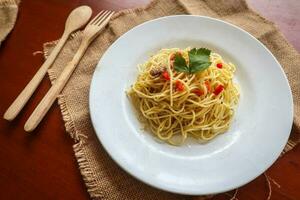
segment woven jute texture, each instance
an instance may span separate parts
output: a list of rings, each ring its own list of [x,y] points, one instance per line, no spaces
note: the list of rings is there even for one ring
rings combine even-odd
[[[66,129],[75,142],[73,146],[78,165],[90,196],[94,198],[107,199],[128,199],[132,200],[137,199],[149,200],[162,199],[189,199],[193,197],[168,193],[151,187],[137,180],[125,172],[112,161],[99,142],[94,131],[90,120],[88,103],[90,83],[97,63],[107,48],[121,35],[135,26],[146,21],[156,18],[169,15],[188,14],[209,16],[229,22],[236,25],[249,32],[267,46],[276,57],[283,67],[292,89],[294,101],[294,120],[292,133],[288,143],[283,153],[291,149],[299,142],[300,118],[300,57],[298,53],[285,39],[272,22],[268,21],[249,8],[244,0],[154,0],[150,4],[143,8],[121,11],[115,14],[107,27],[91,45],[77,67],[71,78],[58,99]],[[77,32],[68,41],[49,71],[49,77],[53,83],[67,63],[71,60],[81,41],[81,33]],[[45,56],[49,54],[57,42],[51,42],[45,44],[44,48]],[[280,90],[273,96],[280,95]]]
[[[15,24],[17,17],[18,9],[18,5],[20,1],[21,0],[0,0],[0,47],[2,42],[13,28]]]

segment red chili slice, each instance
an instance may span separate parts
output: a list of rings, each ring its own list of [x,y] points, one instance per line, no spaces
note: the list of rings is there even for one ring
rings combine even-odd
[[[216,95],[218,95],[224,90],[224,86],[223,85],[220,85],[216,86],[216,87],[213,93]]]
[[[223,66],[223,64],[221,63],[217,63],[217,65],[216,66],[221,69]]]
[[[176,90],[179,91],[183,91],[184,90],[184,86],[183,83],[178,80],[176,82]]]
[[[200,96],[204,94],[204,92],[200,89],[194,89],[192,92],[198,96]]]
[[[165,80],[170,80],[170,76],[168,72],[167,71],[163,71],[162,75]]]

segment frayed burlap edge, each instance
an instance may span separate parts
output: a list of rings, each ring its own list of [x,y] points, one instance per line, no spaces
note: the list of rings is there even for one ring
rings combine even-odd
[[[88,161],[85,157],[85,149],[83,143],[80,136],[85,137],[87,137],[79,134],[76,130],[74,122],[70,114],[65,100],[65,96],[61,94],[58,97],[58,104],[61,110],[62,116],[65,126],[66,131],[70,134],[71,138],[74,139],[75,143],[73,146],[74,153],[77,161],[78,163],[79,169],[85,183],[88,192],[92,198],[101,197],[103,197],[103,194],[97,188],[97,183],[95,179],[94,180],[94,175],[90,165]],[[54,41],[52,42],[48,42],[44,44],[44,56],[46,60],[49,55],[48,46],[52,46],[56,45],[58,41]],[[51,68],[48,71],[48,73],[51,84],[55,84],[54,83],[57,78]],[[78,33],[74,33],[71,37],[72,38]]]
[[[73,145],[74,153],[75,151],[75,156],[79,166],[80,171],[84,180],[88,192],[92,198],[99,197],[104,197],[103,193],[99,190],[97,188],[98,185],[94,177],[93,171],[92,170],[88,161],[85,157],[85,149],[82,142],[80,140],[79,142]]]
[[[284,148],[284,149],[280,155],[281,156],[282,156],[286,153],[294,148],[299,142],[300,141],[296,142],[289,140]]]
[[[159,0],[154,0],[150,1],[147,5],[141,7],[129,9],[126,9],[119,11],[112,16],[111,20],[113,20],[124,15],[135,12],[139,12],[147,10],[154,6],[154,5],[158,3]]]

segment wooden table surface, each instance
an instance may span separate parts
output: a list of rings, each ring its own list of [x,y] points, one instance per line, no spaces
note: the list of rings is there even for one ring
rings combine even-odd
[[[23,131],[24,123],[50,86],[50,80],[46,77],[21,114],[11,123],[0,118],[0,199],[90,199],[79,172],[72,148],[73,142],[65,131],[59,108],[56,104],[52,107],[44,120],[33,134],[29,134]],[[20,6],[20,11],[15,28],[0,48],[0,115],[2,116],[10,104],[35,73],[43,62],[43,57],[39,55],[33,56],[33,52],[41,50],[44,42],[58,39],[63,32],[64,22],[71,10],[80,5],[86,4],[92,7],[95,13],[105,8],[117,10],[127,8],[140,6],[146,4],[149,0],[56,0],[23,0]],[[249,0],[249,4],[256,9],[263,15],[277,23],[290,42],[300,51],[300,0]],[[280,184],[282,188],[273,187],[272,199],[282,200],[289,199],[300,200],[300,147],[298,146],[274,164],[266,173]],[[266,199],[268,191],[264,176],[260,177],[240,189],[238,196],[240,200],[253,200]],[[226,195],[218,195],[213,199],[230,199]]]

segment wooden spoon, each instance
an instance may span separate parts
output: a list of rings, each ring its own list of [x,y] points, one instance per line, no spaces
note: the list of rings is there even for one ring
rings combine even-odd
[[[87,6],[80,6],[72,11],[68,17],[65,24],[65,29],[63,34],[61,38],[53,50],[50,55],[37,72],[31,80],[7,110],[4,115],[4,119],[8,120],[10,121],[14,119],[25,105],[36,89],[45,75],[48,69],[52,64],[72,32],[79,29],[85,25],[89,20],[92,14],[91,8]],[[50,31],[49,27],[46,26]]]

